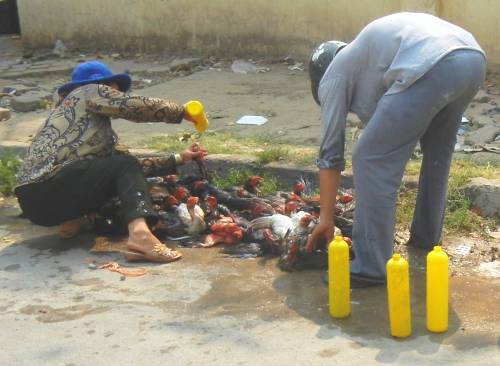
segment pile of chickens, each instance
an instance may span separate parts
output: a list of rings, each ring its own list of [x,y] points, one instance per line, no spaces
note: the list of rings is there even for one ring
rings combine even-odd
[[[271,195],[262,195],[259,187],[264,179],[259,176],[250,176],[244,185],[227,189],[221,189],[210,183],[207,179],[191,176],[181,179],[176,175],[169,175],[148,178],[150,198],[159,215],[159,220],[152,228],[153,233],[161,240],[174,240],[182,247],[211,247],[218,244],[224,244],[223,253],[230,256],[251,257],[266,255],[278,255],[280,269],[289,271],[311,268],[322,269],[327,267],[326,243],[321,243],[312,251],[306,249],[307,238],[319,220],[319,196],[311,194],[310,184],[302,179],[298,179],[290,191],[278,191]],[[354,200],[349,192],[340,192],[335,209],[336,213],[336,235],[343,235],[349,242],[352,235],[352,224],[354,209]],[[107,234],[125,229],[125,225],[119,225],[119,202],[115,200],[102,209],[95,221],[96,229],[102,233]]]

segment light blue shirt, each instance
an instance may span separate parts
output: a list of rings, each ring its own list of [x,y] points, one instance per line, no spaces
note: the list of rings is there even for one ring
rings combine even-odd
[[[484,52],[471,34],[459,27],[429,14],[407,12],[394,14],[378,19],[367,25],[356,38],[336,55],[321,80],[318,93],[321,106],[321,144],[317,165],[320,169],[329,168],[344,170],[345,166],[344,152],[346,119],[348,112],[354,112],[365,125],[374,113],[378,102],[382,96],[398,93],[411,86],[445,56],[456,49],[469,49],[480,52],[484,55]]]

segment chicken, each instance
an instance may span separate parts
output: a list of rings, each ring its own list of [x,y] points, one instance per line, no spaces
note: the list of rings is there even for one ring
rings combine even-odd
[[[191,196],[187,199],[187,203],[181,203],[176,210],[177,214],[185,226],[186,233],[190,235],[196,235],[202,233],[207,228],[205,221],[204,222],[205,215],[203,211],[198,204],[199,198]]]
[[[241,241],[243,237],[243,230],[236,224],[232,218],[228,217],[223,217],[211,226],[211,234],[206,235],[205,241],[203,245],[205,247],[210,247],[219,243],[234,245]]]
[[[189,192],[186,187],[182,186],[178,186],[173,193],[173,196],[180,202],[187,202],[188,196],[189,198]]]
[[[263,217],[257,218],[251,221],[249,229],[253,230],[264,229],[271,229],[272,233],[276,235],[280,239],[284,239],[289,231],[293,230],[294,224],[291,218],[285,215],[279,214],[274,214],[274,215]]]
[[[181,236],[185,233],[185,228],[184,224],[178,215],[174,213],[163,211],[158,211],[158,219],[157,223],[153,226],[152,230],[154,234],[158,237],[162,237],[167,236],[176,238]]]
[[[293,189],[293,193],[299,196],[302,196],[306,188],[306,184],[304,180],[302,178],[296,182]]]
[[[301,211],[292,216],[292,220],[295,224],[294,229],[287,235],[283,246],[280,251],[281,256],[279,262],[280,267],[284,270],[290,270],[295,269],[298,254],[306,245],[308,236],[311,230],[310,225],[314,218],[312,215],[306,212]]]
[[[202,208],[205,213],[205,221],[209,227],[210,226],[223,216],[227,216],[232,217],[230,210],[226,206],[218,204],[217,200],[214,196],[208,195],[202,203],[200,203],[200,207]]]
[[[259,195],[261,190],[257,187],[262,183],[263,179],[263,178],[259,176],[250,176],[244,186],[244,189],[249,193],[253,195]]]
[[[163,206],[164,207],[166,211],[174,210],[174,211],[178,208],[179,204],[179,202],[175,196],[169,194],[164,197]]]

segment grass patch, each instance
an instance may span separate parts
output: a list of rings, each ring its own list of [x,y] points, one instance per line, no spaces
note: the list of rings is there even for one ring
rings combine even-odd
[[[263,151],[256,154],[257,158],[257,165],[264,165],[268,163],[276,161],[289,160],[290,152],[288,148],[281,146],[274,147],[270,147]]]
[[[150,148],[161,151],[180,151],[191,143],[198,142],[207,148],[210,154],[226,154],[255,156],[258,165],[264,165],[274,161],[282,161],[300,166],[314,167],[317,156],[317,148],[313,147],[282,143],[269,138],[261,137],[244,137],[224,132],[209,131],[203,134],[187,132],[174,135],[166,135],[153,138],[146,144]],[[500,223],[498,219],[484,219],[470,210],[471,204],[459,188],[475,177],[496,178],[500,175],[500,164],[481,164],[464,160],[455,160],[452,164],[450,173],[447,210],[445,218],[445,230],[451,230],[461,232],[479,231],[484,233],[486,228],[493,228]],[[412,219],[417,193],[417,189],[402,189],[399,193],[396,210],[397,224],[408,225]],[[240,172],[232,171],[226,178],[216,177],[216,184],[223,188],[244,184],[249,175],[254,174],[249,171]],[[408,164],[405,173],[406,179],[418,180],[421,164],[421,159],[411,159]],[[263,194],[277,190],[278,184],[276,178],[267,175],[263,184]],[[346,173],[351,173],[351,160],[346,155]]]
[[[146,147],[160,151],[179,151],[185,148],[194,142],[198,142],[208,150],[209,154],[228,154],[252,156],[256,157],[257,164],[262,165],[275,161],[285,161],[289,163],[304,166],[314,166],[318,150],[312,147],[288,144],[279,142],[263,137],[245,137],[223,132],[209,131],[202,134],[189,132],[182,132],[178,134],[166,135],[158,136],[151,139],[146,142]]]
[[[13,190],[16,183],[16,178],[15,176],[17,169],[21,162],[17,156],[11,155],[4,155],[0,157],[0,193],[7,196],[13,194]]]
[[[480,216],[471,211],[471,202],[460,189],[474,177],[497,178],[500,174],[500,166],[493,164],[479,164],[464,160],[454,160],[451,167],[448,187],[447,208],[445,216],[445,230],[459,232],[470,232],[474,231],[485,233],[487,228],[493,229],[500,223],[498,219],[487,219]],[[396,214],[398,224],[406,225],[411,222],[413,215],[417,193],[417,189],[401,189],[398,199]],[[421,162],[417,160],[409,162],[405,175],[411,178],[418,178]]]
[[[230,188],[231,187],[244,185],[249,177],[256,174],[256,173],[249,170],[236,170],[232,169],[227,176],[223,177],[217,175],[213,177],[213,183],[218,187],[222,189]],[[279,183],[276,177],[268,174],[261,175],[264,179],[259,188],[260,188],[262,194],[265,195],[274,193],[282,188]]]

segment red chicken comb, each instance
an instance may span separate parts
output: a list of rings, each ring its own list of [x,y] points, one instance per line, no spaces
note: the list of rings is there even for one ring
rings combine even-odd
[[[301,181],[297,182],[294,186],[294,193],[300,193],[304,191],[305,190],[305,186],[304,182],[299,182]]]
[[[263,181],[263,177],[254,175],[256,176],[250,176],[248,179],[248,183],[253,186],[257,186],[258,185]]]
[[[313,216],[310,214],[306,214],[308,215],[304,215],[300,220],[301,224],[305,226],[309,225],[309,223],[313,220]]]
[[[216,197],[210,195],[206,197],[206,200],[208,204],[211,208],[215,208],[217,206],[218,202]]]
[[[175,197],[179,200],[184,200],[188,193],[186,188],[181,186],[182,187],[178,187],[174,193]]]
[[[165,198],[165,203],[171,206],[176,206],[180,203],[179,202],[176,197],[175,197],[171,195],[167,195]]]
[[[285,204],[285,211],[288,215],[289,214],[297,209],[298,207],[297,203],[294,201],[290,201]]]
[[[199,202],[199,198],[194,196],[190,196],[187,200],[187,205],[191,207],[195,206]]]

